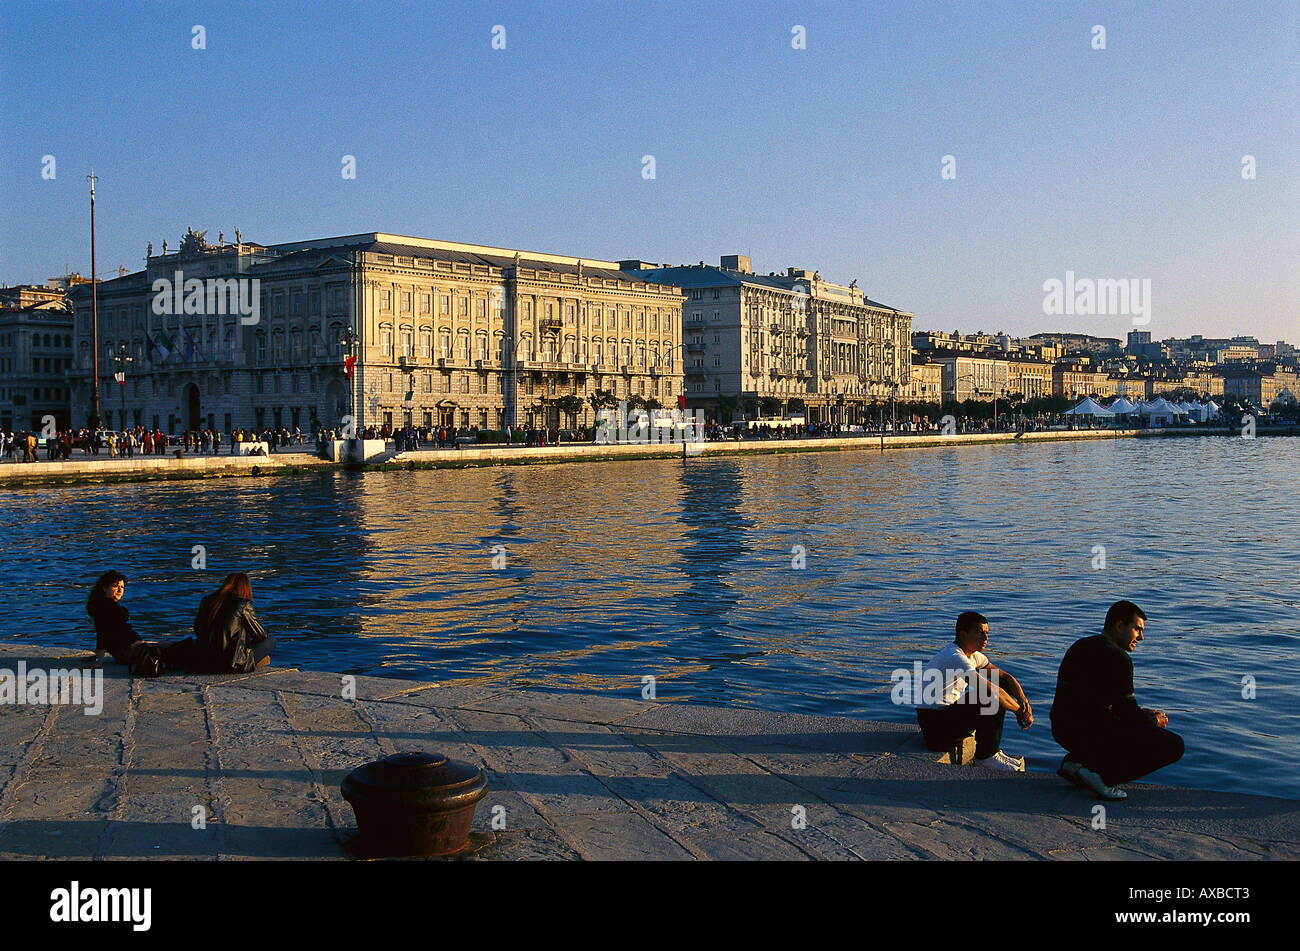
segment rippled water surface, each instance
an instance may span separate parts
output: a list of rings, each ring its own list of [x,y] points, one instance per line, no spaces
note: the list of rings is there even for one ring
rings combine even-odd
[[[1165,710],[1188,745],[1183,761],[1155,775],[1156,781],[1300,798],[1300,681],[1299,439],[1204,438],[715,458],[444,471],[315,474],[296,477],[0,490],[0,565],[21,593],[0,616],[3,637],[70,646],[94,646],[83,603],[91,581],[112,566],[129,576],[125,602],[146,637],[186,633],[199,599],[230,570],[249,572],[259,615],[280,640],[277,662],[323,670],[641,696],[642,676],[655,676],[658,698],[885,720],[913,720],[910,710],[890,704],[890,672],[932,655],[951,639],[955,615],[968,608],[989,616],[991,659],[1019,676],[1036,708],[1037,726],[1022,734],[1009,718],[1004,748],[1030,756],[1032,768],[1054,769],[1059,755],[1047,718],[1060,656],[1076,638],[1098,632],[1108,604],[1129,597],[1148,612],[1147,637],[1134,654],[1138,702]],[[206,548],[207,570],[191,568],[195,544]],[[1242,698],[1245,676],[1255,677],[1256,697]]]

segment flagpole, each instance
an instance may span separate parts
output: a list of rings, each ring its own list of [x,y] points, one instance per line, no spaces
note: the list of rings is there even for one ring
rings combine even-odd
[[[97,282],[95,236],[95,183],[97,179],[92,168],[91,173],[87,178],[90,184],[91,240],[92,268],[92,363],[93,368],[91,406],[88,425],[91,430],[98,430],[100,422],[99,356],[98,322],[97,305]]]

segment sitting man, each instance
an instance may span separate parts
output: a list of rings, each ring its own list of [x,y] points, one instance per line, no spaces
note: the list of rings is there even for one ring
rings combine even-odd
[[[926,665],[922,683],[941,683],[943,692],[936,697],[932,689],[924,691],[917,704],[917,718],[928,747],[937,752],[950,751],[973,732],[976,739],[975,759],[978,764],[990,768],[1021,772],[1025,767],[1023,758],[1009,756],[1000,749],[1004,715],[1009,710],[1015,714],[1022,729],[1028,729],[1033,723],[1032,710],[1023,690],[1014,677],[993,665],[981,651],[987,644],[989,629],[987,618],[968,610],[957,617],[955,641],[944,648]]]
[[[1050,712],[1053,736],[1067,752],[1057,774],[1107,800],[1122,800],[1128,795],[1117,784],[1134,780],[1180,759],[1185,748],[1181,737],[1165,729],[1169,720],[1162,711],[1140,708],[1134,697],[1132,651],[1143,638],[1146,616],[1134,603],[1122,599],[1108,609],[1102,634],[1079,639],[1067,651],[1059,669],[1055,699]]]

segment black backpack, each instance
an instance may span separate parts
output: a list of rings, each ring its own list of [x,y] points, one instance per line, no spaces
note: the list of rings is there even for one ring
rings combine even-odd
[[[130,668],[132,675],[139,677],[153,678],[159,676],[162,670],[162,653],[156,644],[141,644],[133,651]]]

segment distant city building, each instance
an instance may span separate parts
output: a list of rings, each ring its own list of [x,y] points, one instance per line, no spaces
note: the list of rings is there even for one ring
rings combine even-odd
[[[1223,378],[1223,397],[1241,399],[1253,406],[1266,409],[1276,402],[1292,405],[1300,398],[1300,374],[1273,364],[1261,364],[1258,368],[1238,367],[1226,367],[1216,372]]]
[[[789,267],[784,274],[756,274],[748,257],[739,254],[720,257],[720,265],[655,266],[639,261],[621,261],[622,268],[639,279],[680,288],[686,295],[683,311],[687,407],[716,410],[730,399],[761,412],[765,400],[771,409],[763,415],[803,411],[809,422],[852,422],[862,417],[868,406],[907,395],[910,380],[912,315],[869,299],[854,283],[844,286],[824,280],[817,271]]]
[[[942,393],[943,369],[942,364],[931,361],[928,356],[914,354],[912,358],[911,379],[906,397],[907,401],[915,403],[941,403],[943,398]]]
[[[62,290],[24,285],[19,287],[0,289],[0,429],[42,431],[50,418],[58,429],[68,428],[71,423],[71,390],[66,375],[73,358],[73,319]]]
[[[1062,348],[1063,355],[1078,354],[1087,354],[1095,356],[1113,356],[1123,352],[1121,342],[1116,338],[1106,338],[1077,333],[1038,333],[1026,339],[1030,342],[1040,345],[1054,345]]]
[[[115,355],[124,345],[133,360],[127,371],[126,422],[173,431],[198,428],[337,427],[349,415],[357,426],[445,425],[498,429],[506,425],[567,426],[594,422],[597,395],[676,406],[681,392],[681,292],[621,270],[612,262],[371,232],[268,246],[241,241],[208,245],[202,233],[189,232],[179,250],[148,256],[148,269],[103,282],[99,288],[101,409],[111,426],[122,423],[111,382]],[[79,285],[70,292],[76,308],[74,418],[84,420],[90,409],[90,290]],[[155,313],[181,299],[172,295],[177,275],[209,286],[179,313]],[[219,285],[214,313],[212,284],[232,281],[249,294],[255,278],[257,313],[250,318],[231,305],[233,286]]]
[[[1064,361],[1056,364],[1053,368],[1053,395],[1074,400],[1086,397],[1106,398],[1115,396],[1117,392],[1117,383],[1108,372],[1087,364]]]

